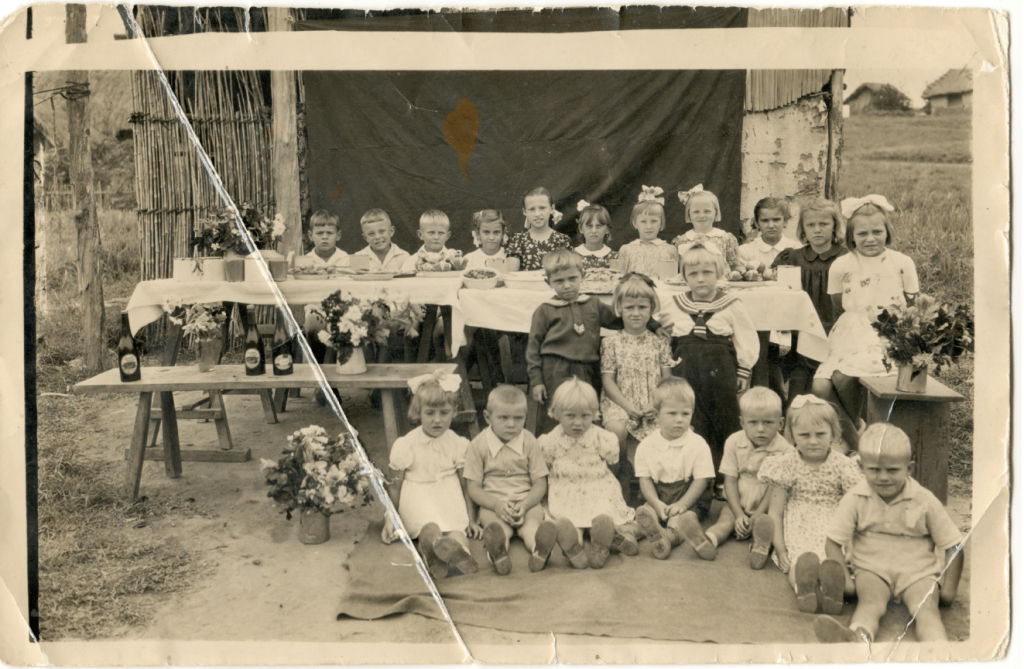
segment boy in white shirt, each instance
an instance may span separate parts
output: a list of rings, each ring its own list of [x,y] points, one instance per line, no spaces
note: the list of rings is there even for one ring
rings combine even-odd
[[[403,263],[402,274],[424,271],[460,270],[465,266],[461,251],[446,248],[445,244],[451,236],[449,218],[444,212],[437,210],[427,210],[420,216],[417,237],[423,241],[423,246]]]
[[[383,209],[373,208],[364,213],[360,220],[362,235],[369,245],[352,255],[359,257],[365,257],[369,259],[369,270],[377,272],[390,272],[399,273],[410,254],[391,242],[395,229],[387,213]]]
[[[324,210],[320,210],[313,213],[310,218],[308,236],[314,247],[305,257],[313,258],[316,266],[343,266],[349,264],[349,257],[346,252],[337,247],[340,236],[339,218],[336,214]]]

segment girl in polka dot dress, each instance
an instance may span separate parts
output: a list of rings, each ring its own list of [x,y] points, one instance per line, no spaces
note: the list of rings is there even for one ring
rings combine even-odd
[[[523,211],[526,230],[513,235],[507,244],[506,251],[507,257],[520,258],[520,271],[529,271],[541,269],[543,256],[558,248],[573,249],[572,243],[569,237],[552,229],[551,225],[558,222],[562,214],[554,209],[553,201],[549,192],[544,187],[538,187],[527,192],[523,199]]]

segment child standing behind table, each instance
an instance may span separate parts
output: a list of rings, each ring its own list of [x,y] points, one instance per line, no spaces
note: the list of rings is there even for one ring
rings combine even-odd
[[[845,565],[843,547],[852,544],[850,559],[854,571],[857,605],[847,627],[831,617],[821,616],[815,622],[815,632],[821,642],[873,642],[879,621],[891,599],[903,600],[913,618],[919,642],[945,641],[948,637],[937,607],[952,604],[956,594],[963,565],[962,535],[936,497],[909,476],[913,466],[911,444],[906,434],[898,428],[881,423],[868,426],[860,440],[861,468],[866,478],[843,497],[827,531],[826,555]],[[936,557],[935,548],[945,551],[944,560]]]
[[[523,198],[523,212],[525,219],[525,231],[517,233],[511,237],[506,248],[507,257],[520,258],[520,271],[532,271],[542,268],[542,260],[549,253],[558,249],[572,249],[572,242],[568,236],[552,229],[551,225],[561,219],[561,213],[554,209],[553,201],[549,192],[544,187],[537,187],[527,192]]]
[[[466,269],[484,269],[488,260],[502,260],[506,258],[505,244],[508,240],[505,220],[499,211],[491,209],[485,209],[473,214],[472,219],[473,230],[472,231],[474,243],[479,247],[465,256]]]
[[[660,196],[662,192],[661,188],[644,186],[637,203],[633,208],[630,217],[630,224],[638,233],[638,239],[622,246],[619,252],[621,258],[626,264],[626,270],[640,273],[652,278],[658,277],[659,263],[665,261],[674,261],[678,263],[678,251],[658,236],[666,226],[664,198]]]
[[[584,271],[593,268],[609,268],[609,262],[619,258],[619,254],[611,249],[607,244],[611,237],[610,229],[611,223],[610,215],[604,207],[581,200],[576,206],[580,214],[578,218],[578,229],[584,243],[576,247],[575,251],[583,258]]]
[[[352,255],[369,259],[369,270],[377,272],[400,272],[403,264],[409,258],[410,254],[391,242],[395,230],[388,215],[384,210],[375,208],[367,211],[360,219],[360,224],[362,236],[369,245]]]

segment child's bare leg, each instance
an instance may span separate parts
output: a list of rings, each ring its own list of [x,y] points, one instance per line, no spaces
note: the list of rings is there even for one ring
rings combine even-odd
[[[726,503],[723,507],[716,523],[709,528],[706,533],[715,543],[718,547],[727,540],[733,533],[735,526],[735,517],[730,507]]]
[[[864,390],[860,384],[859,379],[837,371],[831,376],[836,393],[840,400],[841,406],[854,423],[858,424],[863,409],[864,399]]]
[[[942,641],[947,639],[946,631],[939,612],[939,596],[938,589],[935,579],[925,578],[916,582],[904,591],[903,600],[915,621],[917,636],[919,642]]]
[[[856,576],[857,605],[849,623],[849,628],[855,631],[863,630],[873,641],[878,630],[879,622],[885,612],[892,595],[890,586],[878,576],[869,572],[859,571]]]
[[[523,541],[528,551],[532,553],[536,547],[536,536],[539,526],[544,520],[544,514],[540,505],[536,505],[525,513],[523,525],[517,528],[516,532]]]

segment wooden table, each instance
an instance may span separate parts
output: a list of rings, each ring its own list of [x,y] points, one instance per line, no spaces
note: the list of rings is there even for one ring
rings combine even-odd
[[[139,399],[126,470],[126,493],[133,501],[138,495],[149,427],[153,392],[163,392],[170,397],[173,392],[196,391],[220,392],[226,390],[310,388],[320,387],[320,380],[312,366],[296,363],[293,374],[286,376],[274,376],[269,369],[264,376],[246,376],[243,365],[219,365],[213,371],[201,373],[193,366],[142,367],[142,380],[135,382],[121,383],[117,369],[112,369],[74,386],[74,393],[139,393]],[[386,441],[389,450],[398,436],[399,422],[396,406],[402,404],[402,392],[411,378],[441,370],[447,373],[457,373],[457,363],[434,364],[369,364],[367,373],[357,375],[340,375],[331,367],[322,367],[326,383],[333,388],[380,389]],[[166,474],[174,479],[181,474],[181,452],[177,437],[176,416],[173,410],[168,412],[165,405],[163,417],[166,428],[164,433],[163,452]],[[463,409],[469,388],[462,388]],[[223,414],[223,429],[228,431],[227,420]],[[475,419],[469,428],[474,432]],[[471,396],[468,407],[472,407]]]
[[[931,376],[928,380],[925,393],[909,393],[896,390],[896,375],[883,377],[861,378],[860,382],[868,390],[867,423],[888,423],[902,429],[908,436],[912,444],[915,467],[914,478],[934,494],[944,505],[947,501],[950,403],[962,401],[963,397]]]

